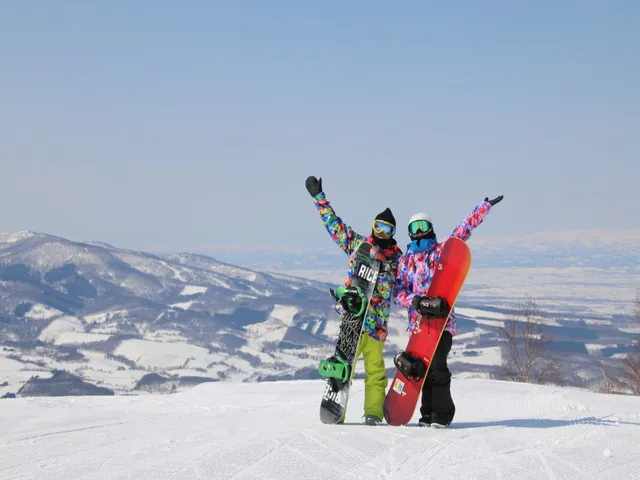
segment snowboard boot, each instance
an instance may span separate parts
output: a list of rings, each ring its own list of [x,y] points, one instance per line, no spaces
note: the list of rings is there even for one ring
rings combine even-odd
[[[365,418],[365,424],[369,426],[376,426],[381,424],[382,423],[381,419],[373,415],[366,415]]]
[[[420,418],[418,425],[420,427],[431,427],[431,418],[426,416],[424,416]]]
[[[440,415],[438,414],[432,413],[431,418],[431,427],[441,429],[448,428],[451,423],[453,419],[453,415],[445,414]]]
[[[436,422],[432,422],[431,427],[437,429],[445,429],[449,427],[449,424],[442,423]]]

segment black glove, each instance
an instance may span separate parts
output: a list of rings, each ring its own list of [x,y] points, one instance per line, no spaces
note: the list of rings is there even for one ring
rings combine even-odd
[[[449,315],[450,307],[445,299],[441,297],[429,297],[416,295],[412,301],[412,306],[422,317],[429,318],[445,318]]]
[[[336,303],[340,301],[340,299],[337,294],[335,290],[331,288],[330,287],[329,291],[332,297]]]
[[[323,191],[322,188],[322,178],[318,179],[314,176],[309,176],[306,180],[305,184],[306,188],[311,196],[314,197]]]
[[[499,196],[491,200],[490,201],[488,197],[485,198],[485,201],[489,202],[491,205],[492,206],[493,206],[498,203],[502,200],[504,196],[502,195]]]

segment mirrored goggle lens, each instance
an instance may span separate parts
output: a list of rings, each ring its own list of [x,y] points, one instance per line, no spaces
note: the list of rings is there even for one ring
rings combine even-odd
[[[393,235],[395,231],[395,227],[392,225],[386,222],[382,221],[378,221],[374,222],[374,231],[377,233],[381,233],[387,235]]]
[[[420,232],[425,233],[429,231],[432,227],[431,223],[426,220],[419,220],[412,222],[409,226],[409,233],[414,235]]]

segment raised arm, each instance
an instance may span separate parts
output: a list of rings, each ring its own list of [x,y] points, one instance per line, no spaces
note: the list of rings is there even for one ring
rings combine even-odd
[[[473,230],[482,223],[484,217],[488,214],[492,207],[503,199],[503,195],[490,200],[487,198],[473,209],[456,229],[452,232],[451,236],[457,237],[465,241],[469,239]]]
[[[311,176],[306,179],[306,187],[313,199],[316,207],[324,225],[334,242],[348,255],[352,254],[356,246],[360,244],[363,237],[358,234],[349,226],[344,223],[341,218],[337,216],[329,201],[326,199],[325,194],[322,190],[322,179],[316,179],[316,177]]]

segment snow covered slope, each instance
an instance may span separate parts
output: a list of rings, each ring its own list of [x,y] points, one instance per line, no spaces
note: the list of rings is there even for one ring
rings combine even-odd
[[[318,417],[319,401],[325,384],[320,380],[253,383],[214,383],[171,396],[30,398],[0,401],[0,475],[3,480],[45,479],[50,480],[109,480],[260,479],[264,480],[357,479],[488,479],[514,480],[563,479],[640,479],[640,400],[636,397],[613,396],[583,391],[486,380],[454,380],[453,391],[458,413],[451,429],[443,430],[416,427],[417,416],[406,427],[368,427],[361,424],[363,384],[356,380],[345,425],[338,426],[322,425]]]

